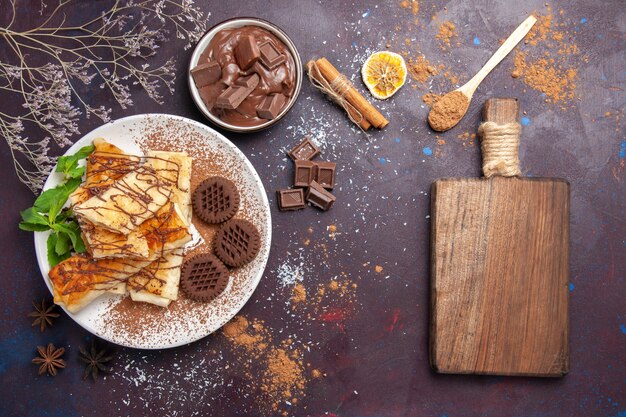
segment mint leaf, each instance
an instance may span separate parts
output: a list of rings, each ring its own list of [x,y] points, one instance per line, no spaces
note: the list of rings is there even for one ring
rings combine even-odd
[[[56,217],[55,222],[62,223],[66,221],[72,216],[73,216],[73,211],[69,208],[63,208]]]
[[[53,201],[59,198],[60,190],[58,185],[56,188],[49,189],[43,192],[35,201],[33,207],[36,211],[41,213],[45,213],[49,212],[51,204]]]
[[[85,158],[94,151],[95,147],[94,145],[90,145],[82,148],[76,153],[72,155],[64,156],[59,157],[57,161],[57,166],[55,170],[57,172],[61,172],[68,175],[72,178],[77,178],[70,173],[76,174],[75,168],[77,168],[78,161]],[[79,175],[82,176],[82,173]]]
[[[68,234],[59,232],[57,234],[57,238],[55,246],[55,251],[58,256],[62,256],[70,253],[70,245],[71,241]]]
[[[70,178],[81,178],[83,175],[85,171],[85,167],[83,166],[79,167],[76,167],[68,171],[67,174]]]
[[[69,252],[63,255],[58,255],[56,252],[56,247],[58,238],[56,233],[51,233],[47,240],[47,257],[51,268],[55,266],[62,261],[66,259],[70,256]]]
[[[20,229],[25,231],[38,232],[49,230],[51,228],[47,225],[44,225],[25,222],[21,222],[18,227]]]
[[[75,252],[80,253],[84,253],[86,250],[84,243],[81,236],[81,230],[76,220],[69,223],[57,224],[52,225],[53,230],[58,232],[67,234],[71,241]]]
[[[30,208],[20,212],[21,217],[24,223],[28,223],[32,224],[49,226],[49,222],[46,216],[41,214],[34,209],[34,207]]]
[[[82,178],[72,178],[64,184],[60,185],[54,189],[59,191],[55,196],[55,198],[51,200],[49,210],[49,215],[50,222],[54,222],[58,213],[59,213],[69,197],[70,194],[76,190],[82,181]]]

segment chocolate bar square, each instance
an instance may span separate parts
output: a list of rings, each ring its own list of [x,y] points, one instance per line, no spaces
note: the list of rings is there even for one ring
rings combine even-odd
[[[238,66],[244,71],[249,69],[260,57],[260,51],[255,37],[251,35],[243,36],[235,48],[235,56]]]
[[[278,190],[277,194],[279,210],[283,211],[287,211],[298,210],[306,207],[306,203],[304,197],[304,192],[302,188],[292,189]]]
[[[270,41],[266,41],[259,45],[260,57],[260,61],[267,69],[271,70],[278,66],[286,61],[286,56],[280,52],[276,46]]]
[[[292,160],[311,160],[320,153],[320,149],[307,137],[305,137],[302,142],[288,152],[288,154]]]
[[[336,201],[336,197],[326,190],[319,184],[314,181],[312,181],[306,195],[306,200],[315,206],[325,211],[331,208],[335,201]]]
[[[257,86],[260,80],[259,74],[253,74],[245,77],[241,77],[236,80],[234,84],[237,86],[241,86],[246,88],[253,89]]]
[[[336,167],[336,163],[330,162],[316,162],[317,168],[317,174],[315,180],[323,187],[327,189],[333,189],[335,185]]]
[[[209,62],[198,65],[191,70],[191,74],[194,80],[196,87],[199,89],[205,86],[216,83],[221,77],[221,69],[220,64],[214,61]]]
[[[302,160],[296,160],[295,164],[294,187],[308,187],[312,181],[314,181],[317,175],[317,167],[315,163],[310,161]]]
[[[217,97],[214,107],[224,109],[235,109],[245,100],[259,83],[259,78],[258,74],[254,74],[247,77],[243,77],[238,79],[235,84],[229,87]]]
[[[275,119],[282,110],[286,102],[286,97],[282,94],[271,94],[273,95],[266,96],[259,106],[256,111],[258,117],[270,120]]]

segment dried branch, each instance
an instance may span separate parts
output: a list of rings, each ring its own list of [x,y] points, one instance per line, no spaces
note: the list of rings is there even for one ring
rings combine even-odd
[[[16,10],[15,1],[11,0],[12,16],[6,27],[0,27],[0,46],[10,55],[0,63],[0,93],[12,106],[13,114],[7,108],[0,112],[0,133],[5,139],[12,154],[18,178],[35,193],[40,190],[55,161],[48,156],[51,141],[62,147],[71,144],[70,138],[78,132],[78,119],[83,114],[88,118],[93,115],[105,122],[110,119],[111,108],[96,106],[80,93],[79,86],[97,83],[98,87],[109,91],[121,108],[126,109],[133,105],[131,86],[139,86],[156,102],[162,104],[161,88],[165,88],[171,95],[174,91],[175,73],[175,62],[172,58],[154,68],[149,62],[156,53],[161,43],[168,40],[170,30],[174,30],[176,38],[186,40],[185,49],[193,45],[206,30],[206,21],[203,13],[193,5],[193,0],[116,0],[113,6],[96,17],[72,26],[67,25],[64,11],[76,0],[61,0],[39,26],[26,30],[14,30]],[[44,138],[36,140],[24,137],[25,124],[31,125]],[[49,7],[42,1],[42,13]],[[49,63],[36,65],[43,60]]]

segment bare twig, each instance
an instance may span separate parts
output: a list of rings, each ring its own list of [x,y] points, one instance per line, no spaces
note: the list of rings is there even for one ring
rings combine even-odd
[[[193,5],[193,0],[119,0],[97,17],[69,26],[66,22],[65,10],[77,0],[55,0],[51,11],[39,26],[22,31],[14,30],[16,10],[15,0],[10,0],[12,14],[8,25],[0,28],[0,48],[4,47],[9,56],[0,63],[0,93],[13,105],[0,111],[0,134],[4,137],[12,155],[18,178],[36,193],[42,186],[55,161],[47,155],[51,141],[62,147],[71,144],[70,138],[79,133],[78,122],[80,115],[94,116],[104,121],[109,121],[111,109],[104,106],[94,106],[80,92],[79,85],[90,85],[95,82],[99,88],[109,91],[121,108],[132,107],[131,86],[140,86],[155,102],[162,103],[162,88],[173,94],[175,78],[175,62],[172,58],[154,68],[149,61],[156,53],[161,43],[167,40],[171,29],[177,38],[187,41],[185,50],[196,42],[206,29],[206,21],[203,13]],[[36,140],[23,136],[27,125],[40,133]],[[44,65],[34,65],[43,57],[49,62]],[[47,5],[42,1],[41,14],[45,12]]]

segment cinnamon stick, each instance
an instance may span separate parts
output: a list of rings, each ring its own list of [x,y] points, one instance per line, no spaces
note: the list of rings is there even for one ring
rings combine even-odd
[[[357,91],[354,87],[350,86],[346,91],[344,96],[347,101],[355,108],[376,128],[381,129],[385,127],[389,122],[371,103]],[[336,79],[341,76],[340,72],[325,58],[321,58],[315,61],[322,75],[331,84]]]
[[[371,127],[371,123],[368,121],[364,115],[359,115],[355,108],[349,107],[344,108],[349,114],[351,116],[352,120],[359,121],[358,124],[363,131],[367,131]],[[317,80],[319,82],[323,84],[322,80],[319,79],[319,77],[323,77],[320,72],[314,71],[310,71],[310,76]],[[329,83],[331,81],[325,80]],[[308,69],[308,64],[307,67]]]

